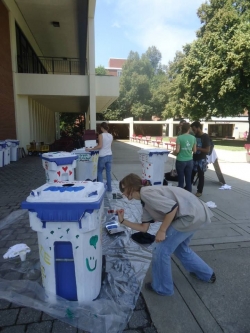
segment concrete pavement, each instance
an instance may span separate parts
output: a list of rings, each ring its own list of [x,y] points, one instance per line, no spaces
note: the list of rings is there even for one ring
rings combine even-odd
[[[219,190],[220,185],[212,168],[207,171],[204,192],[201,199],[205,201],[214,201],[218,207],[213,210],[214,214],[213,223],[208,227],[196,233],[192,242],[192,246],[206,262],[214,268],[217,276],[216,284],[207,284],[192,279],[184,270],[176,258],[174,256],[172,263],[175,286],[175,295],[171,297],[161,297],[142,289],[142,295],[139,299],[135,310],[125,332],[130,333],[157,333],[212,332],[245,333],[250,332],[250,320],[249,316],[250,304],[249,300],[250,292],[249,272],[250,236],[250,221],[248,209],[249,205],[250,189],[249,184],[250,164],[237,162],[238,155],[232,154],[230,158],[228,152],[223,155],[219,155],[221,168],[227,184],[232,185],[232,189],[225,191]],[[45,182],[44,171],[41,166],[41,160],[36,157],[27,157],[4,168],[0,168],[1,195],[0,202],[0,218],[4,218],[11,212],[19,208],[20,202],[26,198],[31,189],[38,187]],[[0,300],[0,332],[11,333],[18,332],[82,332],[82,331],[60,322],[38,311],[26,308]],[[119,180],[131,171],[141,175],[141,165],[138,158],[138,148],[147,148],[147,146],[128,142],[115,142],[113,146],[114,157],[113,168],[113,178]],[[169,156],[166,166],[166,171],[171,171],[173,159]],[[144,281],[151,281],[150,269]],[[233,159],[232,163],[226,160]]]

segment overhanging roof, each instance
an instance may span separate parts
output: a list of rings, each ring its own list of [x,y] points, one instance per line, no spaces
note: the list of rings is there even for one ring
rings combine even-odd
[[[89,1],[91,2],[91,8],[93,7],[92,0],[15,0],[15,2],[39,47],[42,52],[43,56],[73,58],[79,58],[85,61],[86,60],[87,38],[87,30],[89,10]],[[54,27],[52,24],[53,20],[60,23],[60,27]]]

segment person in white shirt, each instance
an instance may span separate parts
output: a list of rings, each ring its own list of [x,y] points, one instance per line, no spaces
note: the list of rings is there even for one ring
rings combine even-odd
[[[102,174],[104,169],[106,169],[107,189],[108,193],[112,191],[111,182],[111,173],[112,157],[112,153],[111,146],[113,141],[113,137],[108,131],[109,128],[107,123],[106,122],[102,122],[100,126],[101,132],[102,132],[98,137],[98,145],[92,148],[85,150],[88,151],[99,150],[98,169],[97,179],[99,182],[103,182],[103,178]]]

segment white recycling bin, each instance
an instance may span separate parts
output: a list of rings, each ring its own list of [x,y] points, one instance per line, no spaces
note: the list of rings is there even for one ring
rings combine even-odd
[[[32,191],[25,201],[22,204],[22,208],[29,210],[30,227],[37,232],[38,240],[41,269],[42,283],[45,290],[48,301],[52,303],[56,302],[56,295],[64,298],[70,301],[86,302],[94,300],[100,292],[102,275],[102,256],[101,233],[101,224],[104,208],[104,202],[103,201],[105,190],[103,183],[82,181],[64,182],[58,182],[54,184],[46,184]]]
[[[19,140],[11,139],[7,139],[4,141],[9,144],[10,148],[10,161],[17,161],[18,159],[18,149],[20,141]]]
[[[76,163],[77,155],[66,152],[48,152],[50,153],[46,153],[42,154],[42,164],[45,170],[46,177],[46,181],[49,183],[54,183],[58,181],[73,181],[74,179],[74,170],[76,166]]]
[[[4,154],[4,165],[6,165],[10,164],[10,149],[11,143],[9,142],[4,141],[0,141],[1,142],[5,143]]]
[[[75,179],[78,180],[86,180],[97,181],[97,171],[99,154],[99,150],[92,151],[88,152],[83,148],[81,149],[77,149],[72,152],[74,154],[78,156],[76,163],[75,175]]]
[[[142,167],[142,179],[146,179],[150,181],[152,185],[163,185],[165,163],[166,163],[168,155],[170,151],[162,149],[142,149],[138,151],[139,155],[139,160],[141,161]]]
[[[4,158],[5,154],[4,156],[6,145],[7,144],[3,141],[0,141],[0,167],[3,167],[4,165]]]

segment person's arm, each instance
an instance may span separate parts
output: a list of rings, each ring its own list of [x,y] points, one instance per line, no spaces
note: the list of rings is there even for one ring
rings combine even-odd
[[[102,148],[103,144],[103,139],[101,134],[99,134],[98,139],[98,145],[92,148],[87,148],[84,150],[89,151],[100,150]]]
[[[150,224],[149,222],[137,223],[133,223],[129,221],[124,219],[124,211],[125,210],[121,209],[117,211],[118,215],[118,217],[120,224],[124,225],[134,230],[143,232],[147,232],[147,231],[149,228]]]
[[[210,146],[209,146],[205,148],[198,147],[197,146],[196,151],[200,151],[205,153],[208,154],[210,150]]]
[[[176,148],[173,152],[174,155],[178,155],[178,154],[180,151],[180,144],[176,144]]]
[[[178,207],[175,207],[170,213],[166,214],[162,223],[159,229],[156,234],[155,239],[156,242],[160,242],[165,240],[166,236],[166,232],[169,226],[172,222],[173,221],[175,216],[178,209]]]
[[[197,149],[196,142],[193,146],[192,151],[194,153],[196,153]]]

